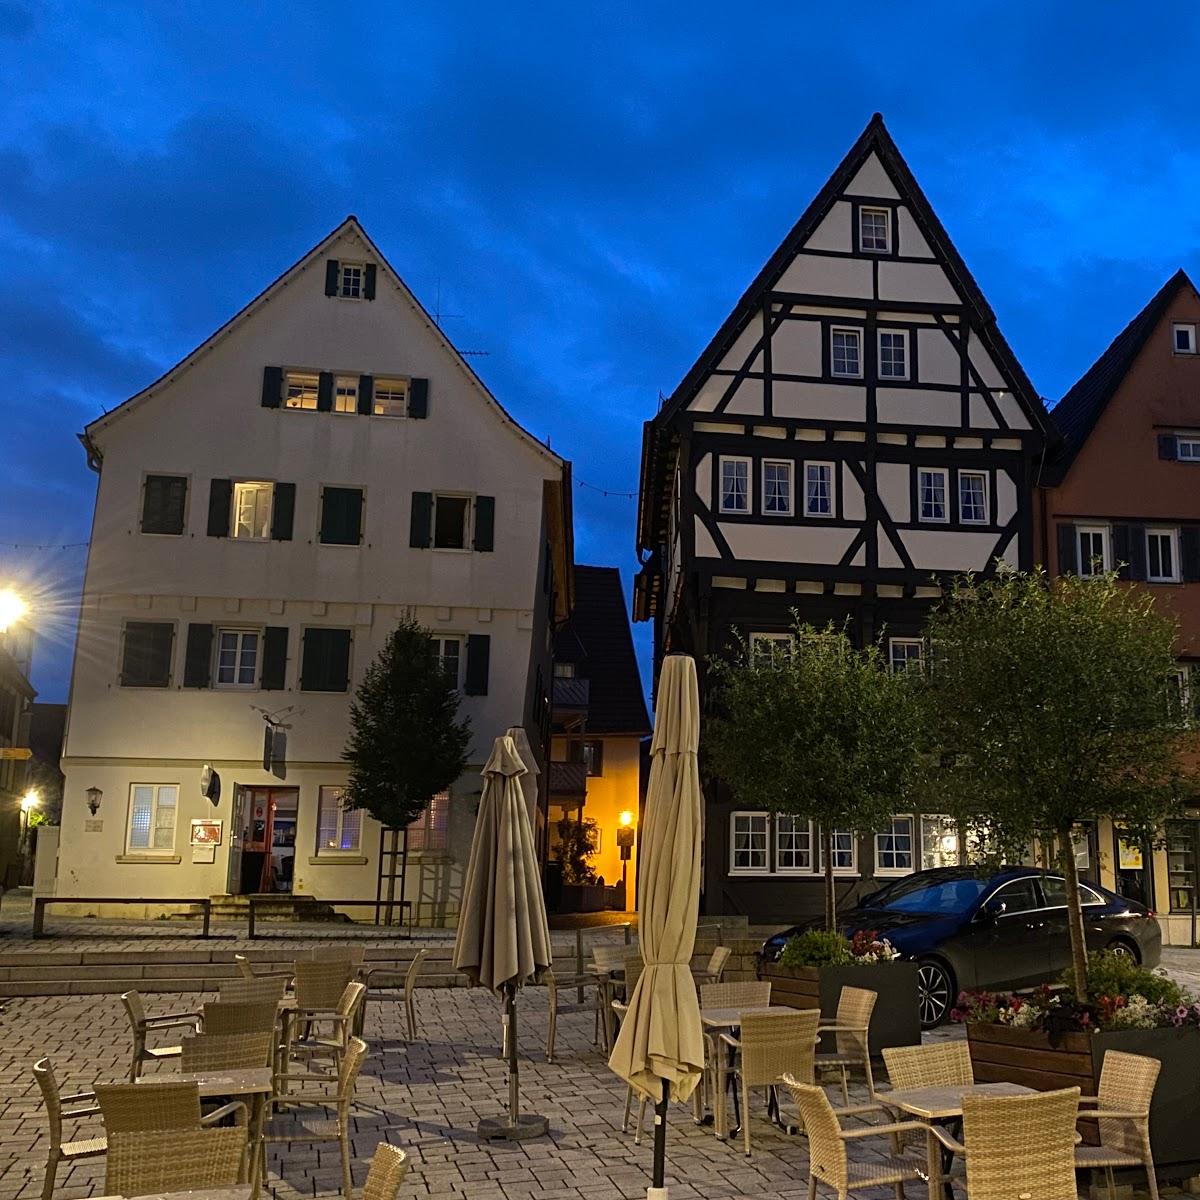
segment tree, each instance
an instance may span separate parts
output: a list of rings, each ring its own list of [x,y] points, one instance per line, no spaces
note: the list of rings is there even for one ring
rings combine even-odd
[[[857,834],[876,831],[901,809],[918,775],[919,704],[916,672],[890,673],[877,646],[855,649],[845,631],[832,625],[819,629],[796,621],[793,646],[739,643],[732,657],[712,660],[718,714],[708,723],[705,740],[707,761],[742,804],[812,821],[819,828],[825,884],[825,924],[833,930],[836,919],[832,830],[848,829]]]
[[[945,742],[955,747],[954,775],[984,813],[993,857],[1018,860],[1035,841],[1055,847],[1067,885],[1068,915],[1075,989],[1080,998],[1087,993],[1086,947],[1072,832],[1078,822],[1106,818],[1120,823],[1132,838],[1151,839],[1184,796],[1187,783],[1178,752],[1185,716],[1174,654],[1175,624],[1156,610],[1150,593],[1119,584],[1115,575],[1046,577],[1043,573],[1007,572],[991,580],[959,579],[930,618],[929,633],[935,652],[929,684],[930,706]]]
[[[598,844],[598,826],[595,820],[589,818],[575,819],[566,816],[556,824],[560,839],[554,850],[555,859],[561,869],[563,883],[568,886],[593,884],[596,880],[596,872],[589,860],[595,854]]]
[[[465,770],[470,736],[470,720],[457,721],[460,697],[453,681],[446,676],[429,631],[411,618],[402,619],[368,669],[351,706],[351,731],[342,756],[351,766],[343,801],[348,808],[364,809],[392,833],[393,862],[399,832],[419,816],[435,794],[447,789]],[[394,898],[394,877],[388,887],[389,916]],[[401,875],[406,867],[407,837]]]

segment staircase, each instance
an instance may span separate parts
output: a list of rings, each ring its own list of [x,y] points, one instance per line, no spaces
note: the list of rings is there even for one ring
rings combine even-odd
[[[298,894],[272,893],[251,896],[222,894],[211,896],[211,914],[213,922],[239,923],[245,928],[249,914],[249,900],[254,899],[255,921],[293,921],[350,922],[351,918],[345,914],[336,912],[333,906],[312,896]]]

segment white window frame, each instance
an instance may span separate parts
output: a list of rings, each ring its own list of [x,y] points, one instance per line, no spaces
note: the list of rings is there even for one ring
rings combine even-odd
[[[859,208],[858,232],[860,249],[863,253],[878,254],[891,254],[893,234],[892,225],[892,209],[885,207],[871,206],[867,205]],[[867,246],[864,234],[865,218],[869,215],[873,217],[879,215],[883,216],[884,243],[883,247],[875,246]],[[871,236],[873,240],[875,236],[873,231]]]
[[[457,665],[453,683],[455,688],[461,690],[463,682],[463,671],[465,663],[465,646],[466,640],[463,635],[438,633],[433,636],[433,640],[440,664],[445,671],[446,661],[445,647],[447,643],[454,643],[457,647]]]
[[[241,541],[264,542],[270,540],[274,512],[275,482],[260,480],[240,480],[232,483],[229,538]],[[239,496],[248,489],[267,490],[268,500],[264,534],[238,534]]]
[[[897,673],[898,669],[896,665],[897,659],[896,651],[902,646],[906,651],[915,647],[917,651],[915,659],[906,653],[903,659],[905,665],[898,670],[905,671],[910,670],[914,661],[919,669],[923,669],[925,660],[925,649],[923,639],[906,637],[888,637],[888,668],[890,672]]]
[[[814,844],[814,831],[812,822],[784,814],[776,814],[772,823],[775,855],[775,867],[774,874],[783,876],[802,877],[813,877],[818,848]],[[807,852],[808,866],[780,866],[781,854],[780,839],[783,832],[779,824],[783,821],[792,821],[794,828],[794,832],[807,837],[808,848]]]
[[[317,411],[320,383],[319,372],[297,371],[285,371],[282,392],[282,403],[284,408],[293,411]],[[293,386],[300,389],[301,404],[290,404],[289,391]]]
[[[880,381],[908,381],[911,373],[911,364],[909,331],[905,329],[881,328],[877,330],[877,375]],[[884,372],[883,338],[886,337],[898,337],[902,340],[904,363],[903,374],[892,374]]]
[[[1176,459],[1185,462],[1200,462],[1200,434],[1193,433],[1178,433],[1174,435],[1176,448]],[[1183,451],[1186,444],[1187,452]]]
[[[919,854],[921,871],[940,865],[958,865],[960,849],[958,845],[958,833],[957,822],[949,814],[933,813],[922,813],[919,821],[920,833]],[[945,863],[931,862],[927,864],[925,860],[925,839],[926,827],[934,822],[938,823],[939,831],[937,835],[939,844],[938,853],[947,857],[953,855],[954,863]],[[953,851],[946,849],[944,843],[948,836],[953,836],[955,843]],[[947,833],[947,827],[952,827],[952,833]]]
[[[835,463],[831,461],[817,460],[805,460],[804,465],[804,516],[822,519],[834,519],[837,511],[836,488],[836,476]],[[829,512],[815,511],[810,504],[809,479],[809,468],[824,468],[828,471]]]
[[[752,650],[768,649],[773,652],[778,648],[785,650],[790,654],[795,646],[795,634],[783,632],[751,632],[749,640]]]
[[[989,523],[990,500],[988,472],[980,470],[959,470],[958,475],[958,489],[959,521],[963,524],[974,524],[985,525]],[[982,501],[983,515],[978,518],[964,516],[963,501],[963,482],[967,479],[979,479],[982,483]]]
[[[916,513],[918,522],[928,524],[947,524],[950,520],[949,468],[940,467],[917,467],[917,482]],[[924,511],[923,478],[927,475],[940,475],[942,480],[943,515],[939,517],[933,516],[926,516]]]
[[[347,809],[344,805],[344,785],[321,785],[318,789],[318,802],[315,834],[317,841],[315,852],[317,857],[362,856],[364,811],[360,809]],[[328,803],[336,804],[335,833],[336,845],[331,846],[321,843],[322,813]],[[341,844],[348,821],[356,822],[354,845],[346,846]]]
[[[361,300],[365,299],[366,271],[366,263],[356,261],[338,262],[338,280],[337,297],[344,299]],[[347,290],[348,278],[352,278],[352,272],[357,272],[357,294]]]
[[[433,505],[431,513],[430,540],[430,548],[441,553],[463,553],[471,551],[472,545],[474,502],[474,496],[463,493],[446,491],[433,493]],[[436,545],[437,531],[437,508],[439,501],[444,499],[465,500],[463,523],[463,547]]]
[[[1177,528],[1152,526],[1145,529],[1147,578],[1148,582],[1167,583],[1177,583],[1181,581],[1179,554],[1179,532]],[[1153,574],[1151,566],[1151,538],[1168,538],[1171,560],[1171,572],[1167,574]]]
[[[767,458],[762,460],[761,469],[762,483],[761,510],[764,517],[790,517],[794,515],[795,463],[790,459]],[[773,509],[768,507],[767,471],[769,467],[781,467],[786,469],[786,507],[782,509]]]
[[[212,671],[213,687],[225,690],[257,690],[262,661],[263,634],[261,629],[248,627],[218,626],[216,630],[215,644],[215,656]],[[235,679],[231,682],[224,682],[220,680],[222,639],[226,634],[236,637],[234,668]],[[238,682],[236,677],[240,674],[243,649],[243,639],[248,635],[256,638],[252,681],[248,683]]]
[[[1177,355],[1193,355],[1197,353],[1196,328],[1195,323],[1185,323],[1175,322],[1172,328],[1172,352]],[[1179,337],[1181,333],[1185,335],[1186,343],[1184,347],[1179,346]]]
[[[753,463],[751,458],[746,456],[718,456],[718,510],[720,514],[739,515],[748,515],[752,513],[753,481]],[[733,508],[726,505],[726,490],[724,484],[726,464],[733,465],[741,464],[746,467],[745,508]]]
[[[1089,577],[1111,570],[1112,559],[1110,530],[1107,526],[1093,525],[1076,525],[1075,536],[1078,573],[1081,577]],[[1089,537],[1098,535],[1101,540],[1101,564],[1098,572],[1093,566],[1091,560],[1093,556],[1084,557],[1083,548],[1083,539],[1085,535]]]
[[[857,875],[859,871],[858,853],[859,849],[859,839],[852,830],[843,830],[834,829],[831,834],[835,839],[840,835],[845,835],[849,837],[851,853],[851,862],[849,866],[834,866],[833,875]],[[823,874],[824,870],[823,857],[823,838],[818,828],[814,827],[814,834],[816,849],[815,858],[817,863],[815,874]],[[835,860],[839,852],[835,841],[834,846],[834,852]]]
[[[408,826],[409,852],[431,854],[441,856],[447,854],[450,838],[451,810],[453,801],[451,793],[447,790],[434,795],[421,813]]]
[[[919,852],[919,847],[917,842],[918,830],[917,822],[913,814],[893,814],[888,831],[876,831],[873,838],[874,864],[875,877],[898,877],[911,874],[917,869],[916,863]],[[881,838],[896,836],[895,826],[897,822],[907,822],[909,845],[908,855],[909,863],[907,867],[890,866],[886,867],[882,866],[882,856],[885,852],[881,846]],[[891,850],[893,856],[898,852]]]
[[[382,378],[376,377],[373,385],[372,414],[393,419],[406,417],[410,391],[409,379],[388,376]],[[388,396],[388,407],[385,408],[381,397],[385,392]],[[401,399],[396,403],[393,393],[401,392]],[[393,410],[394,406],[398,411]]]
[[[1179,696],[1180,715],[1185,726],[1190,724],[1192,715],[1192,699],[1191,695],[1192,673],[1193,664],[1189,662],[1177,663],[1174,670]]]
[[[356,375],[336,375],[333,381],[333,413],[344,415],[356,415],[360,385],[360,378]],[[350,408],[338,407],[346,395],[352,399]]]
[[[863,375],[863,330],[857,327],[833,326],[830,330],[830,374],[836,378],[861,379]],[[837,366],[836,340],[839,335],[847,336],[853,339],[857,364],[857,369],[853,371],[839,370]]]
[[[133,782],[129,788],[125,840],[126,853],[131,855],[160,856],[174,856],[178,826],[178,812],[180,785],[176,783],[161,783]],[[134,799],[136,791],[144,788],[151,789],[150,817],[147,846],[134,846],[132,842],[134,809]],[[155,834],[159,829],[167,829],[166,825],[159,826],[159,812],[161,808],[172,808],[174,815],[170,828],[171,840],[168,846],[154,846]],[[163,791],[173,792],[173,799],[169,805],[161,805],[160,798]]]
[[[728,873],[731,876],[763,876],[771,874],[771,845],[772,827],[771,814],[766,811],[740,810],[730,813],[730,835]],[[761,819],[764,823],[761,848],[763,859],[762,866],[735,866],[734,856],[737,852],[738,818]],[[757,831],[752,828],[747,831],[749,837],[756,836]]]

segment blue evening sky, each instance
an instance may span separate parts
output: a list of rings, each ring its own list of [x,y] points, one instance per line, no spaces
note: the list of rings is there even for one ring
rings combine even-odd
[[[181,357],[352,211],[422,300],[451,314],[444,326],[460,348],[489,351],[473,363],[510,412],[574,462],[577,480],[619,492],[636,491],[641,425],[686,371],[735,301],[877,108],[998,314],[1000,324],[1039,390],[1056,399],[1177,266],[1200,271],[1200,148],[1195,107],[1200,21],[1195,3],[995,0],[845,6],[685,4],[377,3],[0,0],[0,367],[6,382],[0,431],[0,582],[14,579],[43,597],[34,680],[46,700],[64,700],[69,673],[72,597],[80,584],[85,550],[5,546],[86,542],[95,483],[74,434]],[[581,488],[575,494],[577,559],[634,570],[634,500]],[[636,630],[645,663],[647,627]]]

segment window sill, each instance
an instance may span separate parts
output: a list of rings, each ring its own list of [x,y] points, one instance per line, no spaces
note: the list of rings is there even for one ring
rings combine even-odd
[[[873,874],[875,878],[891,878],[904,877],[912,874],[918,869],[914,867],[908,867],[906,868],[876,868]]]
[[[170,853],[128,853],[116,855],[114,861],[119,864],[179,864],[182,860],[180,854]]]
[[[369,861],[366,856],[350,852],[331,852],[308,857],[308,865],[315,866],[337,865],[341,866],[350,865],[359,866],[366,865]]]

